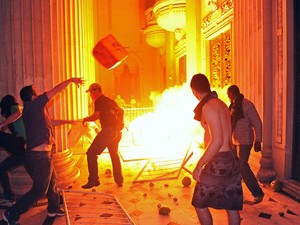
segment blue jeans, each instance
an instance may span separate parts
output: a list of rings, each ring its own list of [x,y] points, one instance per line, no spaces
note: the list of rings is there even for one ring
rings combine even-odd
[[[236,146],[235,144],[234,148],[237,153],[240,163],[240,171],[243,179],[247,187],[250,191],[254,197],[260,196],[264,194],[258,183],[256,178],[250,167],[248,163],[249,158],[252,147],[252,145],[240,145]]]
[[[113,171],[114,181],[117,183],[123,183],[122,169],[119,155],[118,150],[119,143],[123,134],[119,131],[111,128],[106,128],[101,130],[93,141],[91,145],[87,151],[87,158],[89,175],[88,180],[94,183],[99,182],[98,169],[97,159],[100,154],[107,148],[109,152],[111,158]]]
[[[2,147],[6,150],[11,153],[7,158],[0,162],[0,182],[2,185],[3,190],[4,194],[4,198],[10,200],[15,200],[15,195],[13,191],[11,183],[10,170],[15,168],[23,164],[24,160],[25,146],[24,148],[25,142],[24,138],[15,136],[15,135],[3,132],[0,131],[0,147]]]
[[[8,210],[14,220],[18,220],[21,214],[26,212],[30,208],[36,204],[39,199],[43,198],[46,194],[48,201],[48,212],[54,212],[61,206],[59,205],[60,197],[55,187],[56,183],[56,174],[55,174],[51,152],[39,151],[27,151],[25,155],[25,161],[24,165],[33,182],[31,189],[22,197]]]

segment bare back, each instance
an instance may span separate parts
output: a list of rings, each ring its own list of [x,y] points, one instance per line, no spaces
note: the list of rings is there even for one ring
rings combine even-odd
[[[211,149],[214,153],[228,151],[232,150],[231,127],[230,116],[228,108],[224,102],[217,98],[211,100],[204,105],[203,110],[202,119],[201,123],[205,130],[207,151],[210,147],[214,147]]]

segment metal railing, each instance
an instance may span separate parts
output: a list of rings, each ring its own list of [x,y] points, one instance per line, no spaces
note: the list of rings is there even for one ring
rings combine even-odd
[[[124,108],[124,118],[125,126],[129,126],[130,123],[137,118],[147,113],[149,113],[154,112],[154,108],[152,107],[145,108],[147,107],[143,108]]]

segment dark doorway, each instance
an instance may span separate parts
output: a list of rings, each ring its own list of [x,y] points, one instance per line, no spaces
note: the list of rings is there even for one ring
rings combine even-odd
[[[298,0],[294,0],[294,33],[295,59],[294,63],[295,67],[294,66],[295,72],[295,97],[294,95],[295,101],[295,115],[294,122],[295,120],[294,135],[293,156],[293,179],[300,181],[300,19],[299,15],[300,9],[300,1]]]

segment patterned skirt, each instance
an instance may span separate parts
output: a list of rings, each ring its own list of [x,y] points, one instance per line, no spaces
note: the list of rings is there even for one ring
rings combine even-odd
[[[209,207],[217,209],[236,210],[241,210],[243,205],[243,194],[241,182],[241,178],[238,159],[231,150],[227,152],[219,152],[210,162],[206,164],[201,173],[200,177],[200,181],[196,184],[192,201],[192,205],[197,208],[205,208]]]

